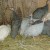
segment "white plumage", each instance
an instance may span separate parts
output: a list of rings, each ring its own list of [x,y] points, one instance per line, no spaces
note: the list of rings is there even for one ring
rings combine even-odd
[[[10,34],[11,30],[11,29],[10,25],[1,25],[0,28],[0,41],[2,41]]]
[[[43,30],[45,18],[43,18],[43,22],[39,23],[33,25],[29,24],[31,20],[30,21],[31,17],[30,19],[26,18],[28,19],[23,20],[21,24],[20,36],[21,35],[25,35],[25,37],[32,36],[32,37],[37,36],[40,34],[41,34],[42,30]],[[34,19],[33,18],[34,22],[38,20],[39,19]]]
[[[40,33],[41,35],[41,33],[43,29],[44,23],[43,22],[41,23],[30,26],[27,30],[26,29],[24,33],[26,37],[30,36],[35,37],[33,36],[38,36]]]

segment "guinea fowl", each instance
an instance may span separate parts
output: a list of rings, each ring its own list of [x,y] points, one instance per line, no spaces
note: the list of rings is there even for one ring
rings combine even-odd
[[[44,21],[42,21],[38,19],[33,19],[32,16],[31,14],[30,18],[27,18],[23,19],[22,24],[21,22],[21,27],[20,34],[26,36],[24,37],[33,36],[31,37],[38,36],[40,33],[41,35],[42,30],[43,30],[45,18],[42,20]],[[31,20],[31,18],[32,18],[32,19]],[[33,20],[33,23],[32,21]],[[31,22],[31,23],[30,24],[30,22]]]
[[[8,25],[1,25],[0,28],[0,41],[6,40],[5,39],[11,32],[11,26],[7,24]]]
[[[45,6],[40,8],[37,8],[33,13],[33,18],[36,19],[42,19],[44,15],[48,13],[48,5]]]
[[[45,21],[44,26],[42,33],[43,34],[47,35],[46,34],[49,36],[50,36],[50,13],[47,13],[46,15],[46,19],[47,19],[49,20]]]
[[[17,15],[15,11],[12,9],[13,13],[12,21],[11,28],[11,37],[14,38],[16,37],[19,32],[19,31],[21,24],[22,19],[21,16]]]

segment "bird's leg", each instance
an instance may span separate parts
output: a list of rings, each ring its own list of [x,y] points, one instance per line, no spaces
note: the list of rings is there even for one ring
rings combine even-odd
[[[35,41],[39,39],[39,36],[33,36],[33,40]]]

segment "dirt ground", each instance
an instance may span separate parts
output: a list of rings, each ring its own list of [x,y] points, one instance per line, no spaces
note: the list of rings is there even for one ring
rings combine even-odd
[[[0,42],[0,50],[50,50],[50,37],[49,37],[46,35],[41,35],[37,37],[31,38],[33,37],[25,38],[19,35],[15,38],[17,39],[12,39],[9,35],[4,41]]]

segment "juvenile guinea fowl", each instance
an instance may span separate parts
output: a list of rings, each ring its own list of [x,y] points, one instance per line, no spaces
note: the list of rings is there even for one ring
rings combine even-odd
[[[11,26],[9,25],[1,25],[0,28],[0,41],[6,40],[5,39],[11,32]]]

